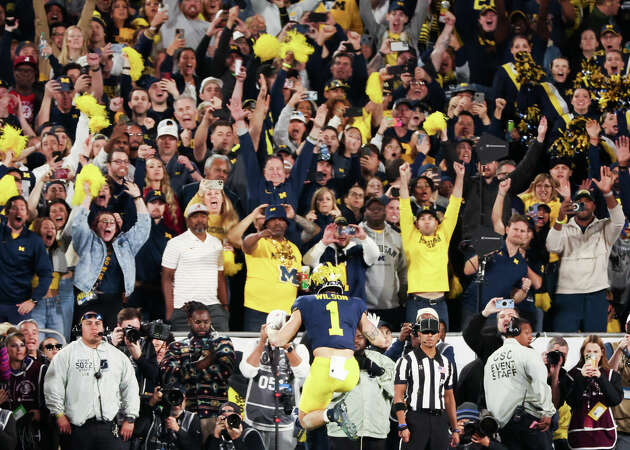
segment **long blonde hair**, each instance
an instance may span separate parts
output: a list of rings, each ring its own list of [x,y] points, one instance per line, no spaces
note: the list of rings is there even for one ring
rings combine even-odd
[[[220,214],[221,219],[219,225],[223,230],[224,234],[227,234],[227,231],[234,226],[239,222],[239,218],[237,213],[230,200],[226,195],[224,190],[221,190],[222,202]],[[189,205],[198,201],[202,203],[204,202],[204,197],[205,193],[203,189],[200,189],[196,195],[197,199],[194,198],[190,201]]]
[[[149,161],[154,160],[159,162],[163,172],[163,177],[160,183],[160,190],[164,193],[166,200],[167,206],[174,225],[179,225],[177,211],[179,206],[175,195],[170,183],[170,178],[166,170],[166,168],[162,160],[155,157],[151,157],[147,159],[145,164],[148,164]],[[150,186],[150,181],[147,175],[145,175],[145,186]]]
[[[80,56],[87,55],[88,51],[87,46],[87,39],[85,35],[79,27],[73,25],[67,28],[64,34],[61,52],[59,58],[59,62],[61,65],[65,65],[71,62],[69,53],[68,42],[68,38],[70,30],[75,30],[79,31],[82,35],[83,39],[82,47],[80,52]]]
[[[317,213],[321,212],[317,208],[317,202],[321,196],[327,193],[331,195],[333,205],[333,209],[337,207],[336,195],[332,190],[326,187],[319,187],[314,193],[312,197],[311,204],[311,210]]]
[[[549,181],[552,187],[552,191],[551,196],[549,202],[559,200],[559,195],[557,189],[559,185],[548,173],[539,173],[534,179],[526,191],[521,194],[521,198],[524,200],[530,198],[537,201],[541,201],[541,199],[538,199],[535,191],[536,185],[545,181]]]

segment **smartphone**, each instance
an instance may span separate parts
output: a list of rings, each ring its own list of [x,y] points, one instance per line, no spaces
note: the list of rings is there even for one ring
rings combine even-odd
[[[539,204],[538,203],[531,205],[528,209],[528,215],[532,216],[534,217],[538,215],[538,210]]]
[[[63,157],[63,153],[60,151],[56,151],[51,153],[53,154],[52,155],[53,159],[61,160]]]
[[[284,88],[291,89],[294,87],[294,80],[290,79],[286,79],[285,81]]]
[[[222,8],[221,10],[220,8],[215,15],[214,21],[215,20],[223,13],[223,12]]]
[[[316,102],[317,102],[318,98],[318,95],[317,91],[307,91],[305,92],[306,96],[306,99],[309,100]]]
[[[352,44],[348,42],[343,44],[344,50],[346,52],[353,52],[355,51],[353,46]]]
[[[371,152],[369,148],[364,147],[360,149],[360,157],[370,157],[372,152]]]
[[[5,24],[10,27],[14,26],[15,24],[16,18],[14,17],[6,17],[5,20]]]
[[[56,179],[67,179],[70,172],[70,170],[68,169],[67,169],[64,168],[56,170],[53,174],[53,178]]]
[[[514,309],[515,305],[514,300],[512,299],[501,299],[496,301],[496,308],[499,309]]]
[[[338,235],[345,235],[352,236],[356,234],[356,230],[354,227],[348,226],[341,226],[343,227],[338,227]]]
[[[473,103],[484,104],[485,102],[485,94],[482,92],[475,92],[473,98]]]
[[[82,66],[80,70],[80,75],[89,75],[90,70],[89,66]]]
[[[311,12],[308,17],[307,21],[314,23],[322,23],[327,21],[328,17],[327,13],[315,12]]]
[[[330,160],[330,154],[329,147],[325,145],[321,145],[319,150],[322,159],[328,161],[326,160]]]
[[[407,51],[409,50],[409,46],[407,42],[401,41],[392,41],[390,44],[390,50],[393,52],[400,52]]]
[[[124,45],[126,44],[114,43],[112,44],[111,45],[111,49],[113,53],[117,54],[121,54],[122,53],[122,49],[126,46]]]
[[[218,97],[214,97],[209,100],[209,101],[210,104],[214,111],[215,110],[221,109],[222,105],[222,101]]]
[[[176,36],[181,39],[185,39],[185,30],[182,28],[176,28],[175,31]]]
[[[305,35],[309,33],[310,32],[310,28],[308,25],[304,24],[298,24],[293,28],[299,33]]]
[[[239,74],[241,70],[242,64],[242,60],[240,59],[236,59],[234,62],[234,72],[235,74]]]
[[[400,197],[400,189],[396,187],[392,187],[391,190],[391,195],[396,198]]]
[[[387,73],[390,75],[399,75],[403,73],[407,72],[407,65],[397,65],[395,66],[388,66],[387,69]]]
[[[362,108],[358,107],[350,107],[352,108],[347,108],[344,113],[344,117],[360,117],[363,115]]]
[[[396,118],[393,119],[394,123],[393,127],[402,127],[402,125],[403,125],[401,120],[402,119]]]

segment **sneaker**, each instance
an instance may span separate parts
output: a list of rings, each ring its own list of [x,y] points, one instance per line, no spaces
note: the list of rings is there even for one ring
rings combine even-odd
[[[342,430],[349,438],[354,440],[358,438],[357,429],[354,423],[351,422],[348,416],[345,402],[343,400],[335,404],[333,408],[327,411],[328,416],[331,422],[337,423]]]

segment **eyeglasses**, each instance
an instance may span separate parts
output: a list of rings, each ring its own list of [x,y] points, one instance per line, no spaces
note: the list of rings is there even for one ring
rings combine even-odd
[[[129,165],[129,160],[125,160],[117,159],[116,160],[112,160],[111,162],[119,165]]]
[[[100,222],[98,223],[102,223],[106,225],[115,224],[116,224],[116,221],[113,219],[102,219],[98,221]]]
[[[59,344],[47,344],[43,347],[47,350],[52,351],[53,349],[60,350],[63,348],[63,345],[58,343]]]

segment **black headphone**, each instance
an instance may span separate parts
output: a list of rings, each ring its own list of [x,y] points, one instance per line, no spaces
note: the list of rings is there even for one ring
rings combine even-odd
[[[506,334],[511,337],[516,337],[520,335],[522,330],[521,327],[522,322],[520,318],[514,317],[510,320],[510,321],[506,329]]]

